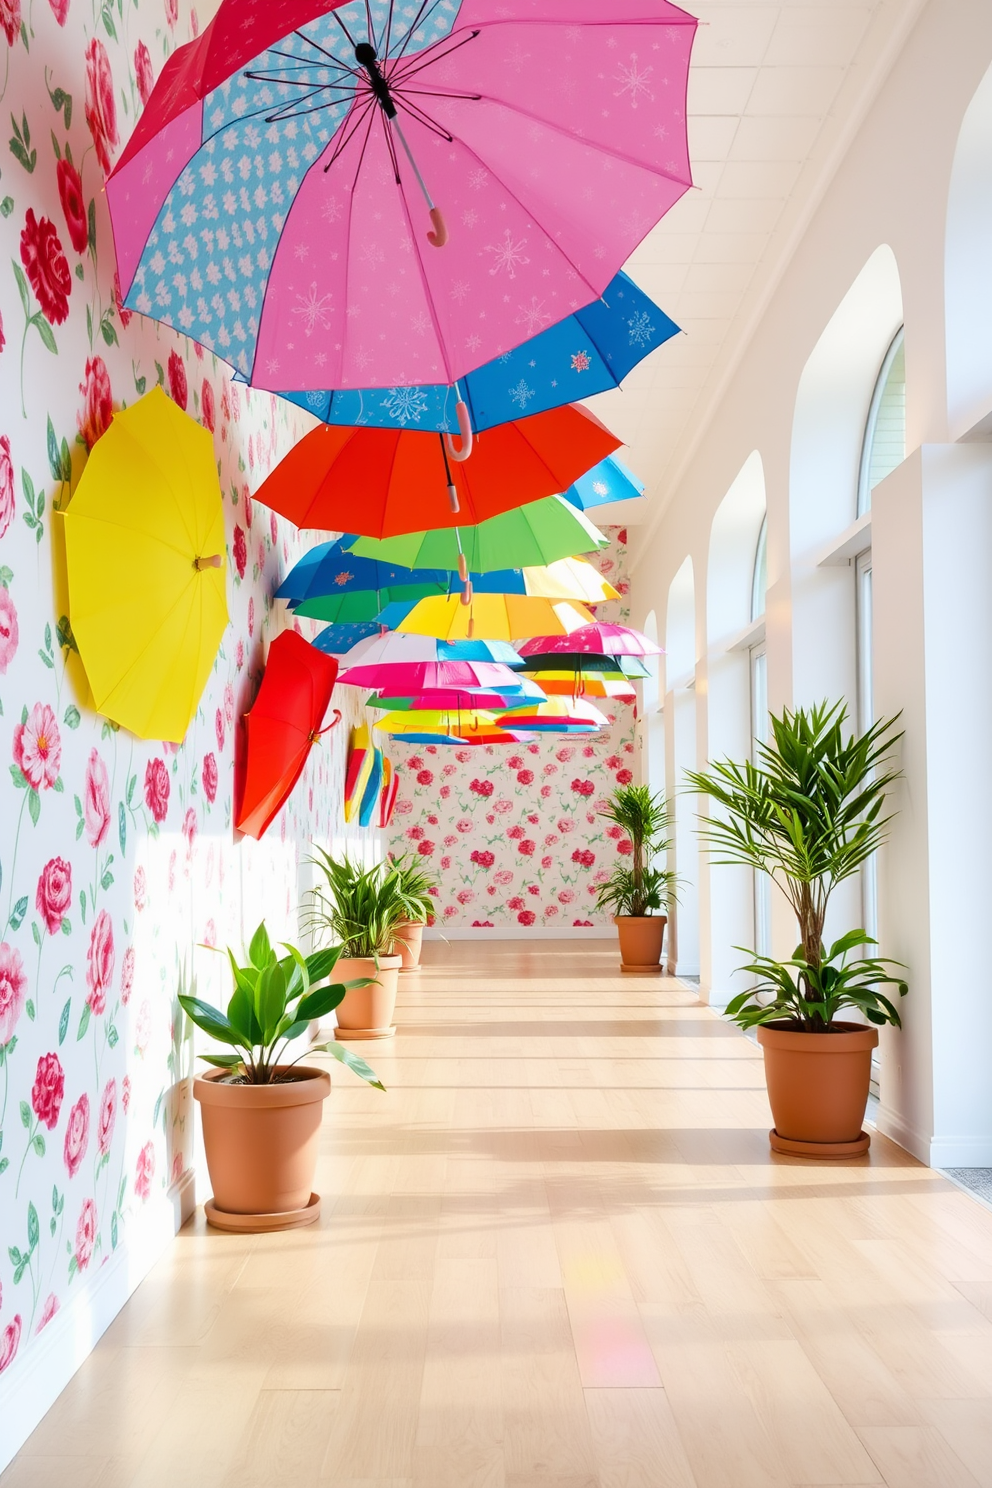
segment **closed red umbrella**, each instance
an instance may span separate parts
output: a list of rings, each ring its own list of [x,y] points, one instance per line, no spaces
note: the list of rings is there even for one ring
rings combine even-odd
[[[247,749],[245,776],[235,825],[243,834],[260,839],[293,790],[304,769],[310,750],[326,730],[322,727],[338,673],[338,660],[320,652],[292,630],[281,634],[272,642],[263,679],[255,703],[245,718]],[[341,719],[337,711],[331,729]]]

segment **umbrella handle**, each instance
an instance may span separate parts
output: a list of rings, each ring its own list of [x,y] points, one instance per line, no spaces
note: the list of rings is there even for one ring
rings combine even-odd
[[[440,209],[435,206],[430,208],[429,214],[433,225],[433,230],[427,233],[427,237],[432,246],[440,248],[447,244],[449,236],[444,217]]]
[[[460,512],[460,504],[457,489],[452,481],[447,487],[450,508],[453,514]]]
[[[473,451],[474,435],[471,425],[468,407],[462,399],[456,405],[456,413],[462,445],[460,450],[456,448],[451,434],[445,434],[445,442],[448,453],[451,459],[459,463],[466,461]]]
[[[334,711],[334,718],[331,724],[320,730],[315,730],[311,732],[310,739],[312,743],[317,743],[321,739],[323,735],[333,730],[342,720],[342,715],[340,711],[336,709]]]
[[[223,561],[221,554],[214,554],[206,557],[198,557],[194,559],[194,567],[198,572],[208,568],[221,569]]]
[[[460,596],[460,603],[464,606],[470,606],[473,601],[473,585],[471,580],[467,580]]]
[[[468,569],[467,560],[464,553],[459,553],[458,567],[459,577],[463,583],[468,582]]]

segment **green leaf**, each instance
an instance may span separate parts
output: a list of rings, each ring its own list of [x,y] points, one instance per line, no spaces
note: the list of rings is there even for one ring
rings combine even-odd
[[[334,1040],[327,1044],[314,1047],[310,1052],[315,1053],[321,1052],[329,1054],[351,1070],[367,1083],[385,1092],[384,1086],[367,1063],[357,1055]]]
[[[60,481],[62,476],[61,453],[50,414],[47,419],[47,450],[50,470],[55,481]]]
[[[82,1040],[86,1033],[92,1016],[92,1010],[88,1002],[84,1004],[76,1036],[78,1041]]]
[[[66,936],[71,935],[72,931],[71,919],[67,915],[63,917],[61,924],[61,933]]]
[[[30,318],[30,296],[27,281],[20,265],[12,260],[14,274],[25,316]]]
[[[82,921],[85,925],[86,919],[87,902],[85,890],[81,890],[79,896],[80,911]],[[77,839],[81,834],[83,823],[81,819],[76,835]]]
[[[13,572],[7,565],[0,565],[0,587],[7,589],[13,577]]]
[[[249,957],[252,965],[261,971],[273,960],[273,953],[265,925],[263,921],[255,931],[249,949]]]
[[[69,704],[65,710],[63,719],[64,723],[69,729],[74,730],[79,727],[81,720],[80,710],[73,704]]]
[[[106,345],[110,346],[119,344],[116,330],[111,317],[111,313],[107,312],[104,316],[101,322],[100,327],[101,334]]]
[[[8,195],[0,201],[0,215],[4,218],[8,218],[14,210],[14,198]]]
[[[28,1104],[25,1100],[21,1100],[19,1105],[20,1117],[22,1124],[25,1128],[30,1128],[31,1122],[31,1110]]]
[[[36,826],[40,816],[40,794],[35,790],[30,788],[28,798],[28,810],[33,824]]]
[[[14,931],[18,930],[23,922],[27,912],[29,900],[28,896],[24,896],[16,901],[11,914],[9,924]]]
[[[111,1220],[111,1239],[112,1249],[116,1250],[118,1243],[118,1219],[117,1212],[114,1210]]]
[[[296,1008],[295,1013],[296,1018],[306,1021],[318,1020],[340,1005],[346,994],[344,985],[330,985],[313,992],[301,999]]]
[[[74,268],[74,272],[77,278],[81,281],[83,281],[85,274],[84,267],[81,262],[77,262]]]
[[[180,994],[178,999],[185,1012],[197,1026],[221,1042],[240,1047],[244,1042],[236,1029],[224,1014],[197,998]]]
[[[37,1247],[40,1237],[40,1227],[38,1214],[34,1202],[29,1202],[27,1214],[27,1230],[29,1247],[33,1250]]]
[[[128,782],[126,794],[126,800],[128,807],[131,804],[136,786],[137,782],[137,775],[133,773]]]
[[[257,988],[255,1011],[262,1028],[262,1043],[267,1046],[272,1042],[286,1010],[286,997],[287,979],[282,966],[277,962],[272,962],[261,971]]]
[[[107,1030],[107,1038],[108,1044],[111,1049],[115,1048],[119,1040],[119,1034],[115,1024],[111,1023]]]
[[[119,841],[122,857],[126,851],[127,822],[125,806],[123,802],[118,802],[118,819]]]
[[[25,1004],[25,1010],[30,1021],[35,1021],[36,1011],[33,999],[28,998]]]
[[[197,1056],[214,1067],[229,1069],[236,1068],[244,1063],[242,1056],[234,1054],[230,1055],[201,1054]]]
[[[37,921],[32,921],[32,937],[37,947],[40,949],[42,944],[42,935]]]
[[[62,481],[71,483],[72,469],[71,455],[67,439],[63,436],[60,449],[60,468]]]
[[[43,664],[50,669],[54,670],[54,660],[47,652],[39,648],[38,655]]]
[[[10,775],[16,789],[28,789],[28,784],[27,780],[19,766],[12,764],[9,767]]]
[[[66,1001],[62,1011],[59,1022],[59,1035],[58,1040],[60,1047],[63,1043],[67,1033],[69,1022],[71,1006],[71,998]]]
[[[38,330],[42,342],[51,353],[57,354],[57,346],[52,329],[48,322],[39,311],[31,320]]]
[[[35,1134],[31,1141],[31,1145],[37,1154],[43,1157],[46,1151],[46,1145],[44,1136],[40,1132]]]
[[[3,1157],[0,1161],[0,1176],[4,1173],[9,1165],[9,1158]]]

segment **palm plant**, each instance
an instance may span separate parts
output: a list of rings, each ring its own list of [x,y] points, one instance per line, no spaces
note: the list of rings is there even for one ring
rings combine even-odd
[[[341,945],[346,957],[377,960],[381,957],[392,955],[398,927],[407,921],[412,901],[387,863],[377,863],[367,868],[353,862],[347,856],[337,859],[316,846],[310,862],[322,872],[325,882],[312,891],[307,916],[308,928],[315,937],[326,935]]]
[[[647,785],[627,785],[616,789],[608,804],[598,814],[625,830],[632,846],[630,866],[618,862],[608,880],[599,886],[596,900],[597,908],[610,907],[615,915],[639,918],[667,910],[676,894],[676,874],[656,867],[652,860],[670,849],[671,816],[662,795],[653,795]]]
[[[262,921],[252,937],[246,965],[239,965],[231,948],[227,952],[234,979],[234,991],[225,1012],[191,995],[180,994],[178,1000],[193,1023],[219,1042],[239,1051],[231,1054],[201,1054],[206,1062],[229,1072],[229,1078],[241,1084],[264,1085],[294,1080],[293,1067],[300,1059],[282,1063],[289,1043],[307,1031],[311,1021],[319,1019],[341,1004],[349,987],[368,985],[365,981],[318,986],[332,975],[342,950],[338,947],[322,950],[305,957],[296,947],[284,943],[285,957],[278,957]],[[308,1049],[307,1053],[328,1052],[370,1084],[384,1088],[366,1062],[334,1042]]]
[[[858,1007],[873,1024],[900,1023],[897,1008],[878,988],[889,983],[905,996],[906,983],[886,969],[899,964],[872,957],[847,959],[856,948],[878,944],[862,929],[853,930],[825,949],[822,934],[833,889],[859,871],[885,839],[892,817],[883,815],[887,792],[900,773],[887,763],[902,733],[896,731],[897,719],[878,721],[859,737],[843,734],[848,712],[842,701],[770,716],[772,739],[758,749],[758,763],[712,763],[708,772],[685,772],[690,787],[714,802],[722,814],[700,818],[699,836],[709,845],[715,864],[742,865],[767,874],[786,896],[797,920],[801,941],[790,961],[781,962],[749,951],[752,960],[744,969],[758,978],[757,984],[728,1003],[727,1012],[744,1026],[787,1019],[806,1031],[825,1032],[844,1007]]]
[[[416,857],[404,856],[398,858],[390,857],[388,864],[388,874],[393,878],[397,891],[405,903],[405,919],[412,924],[426,924],[434,913],[434,901],[431,891],[438,887],[437,877],[423,867],[423,859]]]

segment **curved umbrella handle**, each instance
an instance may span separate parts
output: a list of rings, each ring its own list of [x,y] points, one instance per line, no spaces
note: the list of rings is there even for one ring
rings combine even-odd
[[[467,583],[469,574],[467,560],[464,553],[459,553],[458,566],[459,577],[463,583]]]
[[[467,405],[462,399],[456,405],[456,412],[461,440],[461,449],[456,449],[454,441],[450,434],[445,434],[445,443],[448,454],[453,461],[460,463],[465,462],[470,456],[473,449],[474,437]]]
[[[450,482],[447,487],[450,509],[453,514],[457,514],[460,510],[460,504],[457,489],[454,483]]]
[[[334,709],[334,720],[323,729],[313,731],[310,736],[311,742],[315,743],[319,742],[323,735],[333,730],[342,720],[342,715],[340,710]]]
[[[442,213],[438,207],[431,207],[429,213],[434,230],[428,232],[427,237],[432,246],[440,248],[447,244],[449,237],[447,227]]]
[[[471,605],[473,601],[473,585],[471,580],[467,580],[465,584],[460,596],[460,603],[467,607]]]

